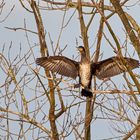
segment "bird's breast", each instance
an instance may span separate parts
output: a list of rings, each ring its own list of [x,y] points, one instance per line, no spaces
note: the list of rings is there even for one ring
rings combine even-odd
[[[80,64],[80,72],[81,84],[85,87],[89,86],[91,74],[91,69],[90,64]]]

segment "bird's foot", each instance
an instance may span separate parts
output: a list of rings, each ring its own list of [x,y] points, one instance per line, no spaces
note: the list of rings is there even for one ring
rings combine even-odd
[[[79,88],[81,85],[82,84],[74,84],[74,88]]]

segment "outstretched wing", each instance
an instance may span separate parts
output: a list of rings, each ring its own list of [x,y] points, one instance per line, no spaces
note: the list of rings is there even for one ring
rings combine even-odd
[[[49,56],[51,57],[46,57],[38,58],[36,59],[36,63],[41,66],[45,68],[45,70],[47,70],[58,73],[61,75],[62,75],[73,78],[74,80],[78,75],[79,67],[79,63],[68,58],[63,56]]]
[[[92,74],[95,75],[100,79],[109,78],[111,77],[127,71],[126,67],[123,65],[118,57],[113,57],[109,58],[105,60],[101,61],[96,64],[93,63],[92,66]],[[139,67],[140,63],[139,65],[139,61],[134,59],[125,57],[124,59],[125,59],[127,63],[131,68],[132,69]]]

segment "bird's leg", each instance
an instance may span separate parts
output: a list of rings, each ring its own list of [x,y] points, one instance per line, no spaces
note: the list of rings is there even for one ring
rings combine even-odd
[[[81,78],[79,76],[79,83],[78,84],[74,84],[74,88],[80,88],[81,84]]]
[[[79,83],[78,84],[74,84],[74,88],[78,88],[82,85]]]

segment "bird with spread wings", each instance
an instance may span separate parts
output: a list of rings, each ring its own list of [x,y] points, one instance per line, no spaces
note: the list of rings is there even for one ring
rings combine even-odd
[[[76,79],[77,76],[79,76],[79,83],[82,87],[81,95],[84,96],[88,97],[92,97],[92,93],[90,89],[91,87],[91,80],[93,75],[95,75],[98,79],[102,79],[109,78],[124,72],[128,72],[126,68],[118,57],[112,57],[96,63],[90,61],[87,56],[86,53],[85,49],[83,46],[79,46],[78,49],[80,53],[81,57],[81,61],[79,62],[77,62],[68,58],[64,56],[53,56],[37,58],[36,61],[37,64],[43,67],[44,67],[45,70],[47,70],[58,73],[58,74]],[[124,57],[126,64],[130,66],[131,70],[136,68],[139,67],[140,64],[138,60],[132,59],[133,58]]]

